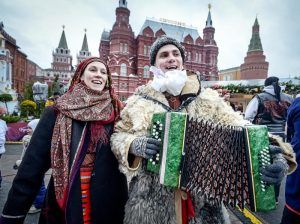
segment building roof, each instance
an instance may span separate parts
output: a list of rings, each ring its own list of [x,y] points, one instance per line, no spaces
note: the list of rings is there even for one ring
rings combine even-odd
[[[67,49],[68,49],[66,38],[64,30],[63,30],[60,40],[58,48]]]
[[[213,27],[212,24],[211,14],[210,9],[208,15],[206,22],[206,27]]]
[[[109,41],[110,32],[109,31],[103,30],[101,37],[101,40]]]
[[[252,35],[248,49],[248,52],[253,51],[263,51],[262,45],[259,33],[259,26],[257,18],[256,17],[252,30]]]
[[[150,27],[153,30],[154,34],[159,30],[162,29],[165,33],[168,36],[172,37],[181,42],[184,42],[184,38],[189,35],[195,40],[200,36],[196,27],[188,26],[187,27],[184,23],[172,21],[171,20],[163,19],[158,20],[153,18],[147,18],[144,23],[139,33],[139,35],[143,35],[143,31],[146,27]]]
[[[11,36],[4,30],[4,25],[2,21],[0,23],[0,33],[2,34],[6,41],[7,41],[14,45],[18,48],[19,48],[16,44],[16,40]]]
[[[85,32],[82,46],[81,51],[89,51],[87,39],[86,33]]]

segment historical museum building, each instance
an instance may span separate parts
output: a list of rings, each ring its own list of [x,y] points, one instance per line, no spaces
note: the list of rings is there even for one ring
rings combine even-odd
[[[102,34],[99,49],[100,57],[107,62],[113,77],[113,83],[117,93],[121,100],[126,100],[134,91],[137,87],[148,82],[151,77],[149,70],[150,66],[149,57],[149,51],[152,44],[157,38],[163,35],[171,36],[181,42],[186,51],[186,61],[185,65],[186,69],[191,70],[201,75],[202,80],[218,80],[218,69],[217,65],[218,59],[218,47],[214,38],[215,29],[212,24],[210,5],[205,27],[203,30],[203,38],[199,34],[196,27],[188,26],[181,22],[177,22],[165,19],[159,19],[147,18],[136,37],[132,29],[129,20],[130,14],[130,10],[128,9],[126,0],[119,0],[119,7],[116,8],[116,20],[111,30],[109,31],[104,30]]]

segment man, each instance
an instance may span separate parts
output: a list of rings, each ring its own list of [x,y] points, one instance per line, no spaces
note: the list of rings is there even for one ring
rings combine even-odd
[[[285,142],[286,137],[285,132],[286,116],[288,107],[292,104],[292,97],[286,94],[281,92],[281,88],[279,85],[279,78],[271,76],[267,78],[264,84],[265,86],[262,93],[256,95],[249,103],[246,109],[245,114],[245,119],[248,120],[254,124],[267,125],[269,132],[275,135],[281,136]],[[278,198],[280,191],[280,184],[275,186],[276,201],[278,204]]]
[[[296,171],[287,177],[285,188],[285,194],[286,204],[283,212],[281,224],[295,224],[300,223],[300,167],[298,164]],[[300,94],[297,94],[296,98],[288,110],[287,121],[287,140],[290,141],[296,154],[296,160],[299,164],[300,160]]]
[[[287,108],[291,105],[293,98],[286,94],[281,92],[281,88],[279,85],[279,79],[276,77],[268,77],[265,81],[265,86],[262,93],[256,95],[249,103],[246,109],[245,114],[245,119],[248,120],[254,124],[267,125],[269,132],[281,136],[285,141],[285,128]]]
[[[192,117],[200,117],[224,124],[237,125],[244,125],[247,123],[239,113],[234,112],[230,106],[212,89],[207,89],[200,94],[200,82],[196,74],[188,74],[184,69],[185,54],[183,46],[176,40],[169,37],[164,36],[157,39],[153,44],[150,51],[150,59],[151,69],[154,77],[152,82],[138,88],[134,95],[128,98],[126,105],[121,114],[121,120],[116,124],[115,131],[111,139],[112,150],[119,162],[119,168],[126,176],[129,183],[129,198],[125,207],[125,215],[124,224],[180,223],[224,223],[228,222],[228,215],[225,209],[221,204],[213,205],[203,197],[177,189],[169,188],[159,184],[159,176],[146,170],[147,159],[151,158],[158,152],[161,142],[153,138],[149,138],[148,130],[151,125],[151,120],[154,113],[158,113],[170,111],[175,111],[187,113]],[[280,181],[282,173],[286,171],[286,163],[281,161],[276,166],[278,165],[276,172],[270,171],[266,176],[272,175],[272,181]]]

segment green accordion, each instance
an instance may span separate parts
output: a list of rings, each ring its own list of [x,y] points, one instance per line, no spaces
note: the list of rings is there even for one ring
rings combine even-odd
[[[206,120],[189,118],[187,114],[175,112],[169,112],[167,113],[158,113],[153,115],[150,133],[152,137],[162,141],[162,147],[161,152],[149,160],[147,164],[147,170],[159,174],[160,183],[166,186],[174,188],[180,188],[196,194],[204,196],[213,202],[218,202],[222,201],[233,206],[237,205],[243,209],[246,204],[253,211],[267,211],[275,209],[275,198],[274,187],[263,182],[260,177],[260,168],[264,167],[272,162],[269,152],[269,144],[267,127],[263,125],[251,125],[244,127],[240,127],[217,124]]]

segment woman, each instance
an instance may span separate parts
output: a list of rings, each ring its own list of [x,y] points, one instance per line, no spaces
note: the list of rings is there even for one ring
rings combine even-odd
[[[150,129],[152,116],[155,113],[171,111],[176,111],[188,113],[191,117],[201,117],[225,124],[236,125],[243,125],[247,123],[239,113],[233,111],[231,107],[219,97],[216,91],[207,89],[200,94],[200,83],[196,74],[187,74],[183,67],[185,56],[184,50],[182,46],[179,42],[172,38],[164,36],[156,40],[153,44],[150,51],[150,58],[151,70],[154,74],[154,78],[152,82],[139,88],[134,95],[129,98],[126,102],[126,107],[122,110],[121,119],[116,126],[115,133],[111,136],[112,150],[119,161],[121,171],[126,174],[127,178],[130,183],[129,188],[129,197],[125,209],[125,214],[124,223],[137,224],[141,223],[145,224],[160,223],[166,224],[183,223],[223,223],[228,221],[228,217],[221,205],[214,206],[203,198],[196,195],[190,195],[185,192],[178,189],[167,188],[159,184],[159,177],[155,174],[151,173],[146,170],[146,161],[158,152],[160,144],[159,140],[149,138],[148,130]],[[286,168],[286,162],[284,159],[275,164],[272,164],[270,168],[274,165],[278,166],[276,170],[272,169],[265,173],[265,176],[271,176],[268,182],[270,183],[281,180],[281,176]]]
[[[4,154],[6,150],[5,151],[6,134],[8,127],[7,129],[7,125],[5,121],[1,119],[0,120],[0,160],[2,156],[2,154]],[[6,109],[4,107],[0,107],[0,116],[4,115],[6,113]],[[0,189],[1,187],[2,181],[1,170],[0,171]]]
[[[113,93],[111,77],[107,65],[98,58],[94,57],[86,60],[79,64],[73,78],[68,92],[59,98],[54,106],[46,108],[33,136],[15,178],[2,214],[0,223],[22,223],[41,185],[45,172],[52,167],[52,172],[45,200],[45,204],[40,217],[40,223],[70,223],[74,224],[91,223],[122,223],[125,203],[127,198],[127,184],[125,176],[118,171],[118,163],[110,148],[109,140],[114,127],[114,123],[118,117],[121,105]]]

